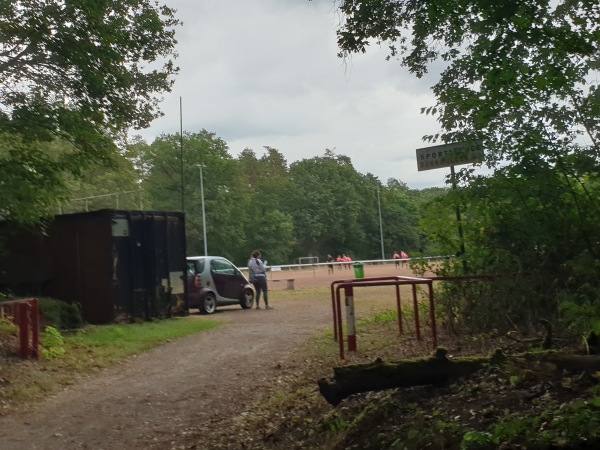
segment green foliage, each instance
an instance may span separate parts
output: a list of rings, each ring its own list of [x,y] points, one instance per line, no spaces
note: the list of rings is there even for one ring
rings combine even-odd
[[[65,342],[62,335],[55,327],[47,326],[42,334],[41,339],[41,353],[44,358],[48,359],[52,359],[61,356],[65,354],[65,347],[64,349]]]
[[[301,256],[319,256],[324,260],[327,254],[349,253],[356,259],[376,258],[381,256],[377,196],[379,188],[383,223],[385,228],[385,243],[390,257],[394,246],[411,251],[420,247],[421,238],[418,228],[419,213],[415,198],[416,194],[400,182],[392,179],[384,186],[370,174],[365,176],[357,173],[348,157],[327,151],[324,156],[299,161],[290,165],[278,150],[266,146],[263,156],[259,156],[251,149],[245,149],[236,160],[231,157],[227,144],[213,133],[203,130],[198,133],[184,133],[182,147],[179,135],[162,135],[148,146],[138,139],[129,152],[136,170],[143,178],[142,185],[154,209],[185,209],[188,254],[203,254],[204,244],[199,164],[203,166],[202,172],[208,253],[222,255],[241,265],[245,265],[251,251],[258,249],[271,264],[286,264]]]
[[[340,415],[337,411],[331,411],[331,412],[322,417],[318,425],[321,432],[325,431],[334,434],[348,429],[349,424],[344,417]]]
[[[83,321],[79,305],[75,303],[68,303],[60,300],[48,298],[40,298],[39,309],[41,322],[49,326],[68,330],[80,328],[83,326]]]
[[[469,431],[464,434],[461,449],[468,449],[481,448],[481,446],[511,446],[516,444],[534,448],[552,448],[564,446],[567,442],[571,446],[596,440],[600,435],[600,410],[596,405],[598,398],[586,402],[576,402],[570,403],[554,410],[544,410],[539,416],[521,417],[509,413],[499,422],[493,425],[486,431]],[[537,431],[532,433],[532,429]]]
[[[434,270],[440,275],[463,275],[465,266],[471,274],[501,274],[505,276],[488,283],[490,287],[467,290],[449,287],[440,296],[440,306],[444,306],[447,318],[451,321],[457,318],[449,316],[451,311],[460,320],[469,320],[476,308],[483,314],[476,314],[470,324],[502,328],[512,323],[531,329],[533,323],[541,318],[559,319],[561,312],[576,323],[571,325],[580,330],[590,325],[589,318],[595,316],[600,285],[597,276],[599,246],[592,236],[600,232],[600,228],[594,218],[598,193],[594,182],[584,188],[571,188],[572,177],[567,177],[558,167],[543,164],[539,159],[536,164],[503,168],[492,176],[471,180],[470,184],[433,202],[422,223],[424,231],[434,241],[441,252],[456,252],[461,246],[456,223],[447,204],[459,204],[462,210],[462,226],[466,253],[459,258],[446,260]],[[577,173],[577,177],[582,178],[591,174]],[[576,318],[576,308],[582,308],[580,314]],[[521,273],[520,277],[511,277],[512,273]]]
[[[0,127],[0,177],[2,184],[0,190],[0,213],[4,218],[27,224],[39,222],[40,218],[56,212],[59,200],[68,197],[68,187],[65,180],[65,174],[76,172],[78,168],[74,161],[76,157],[76,151],[71,144],[60,141],[49,142],[31,141],[26,140],[17,133],[2,132]]]
[[[12,321],[7,317],[0,317],[0,333],[3,333],[11,335],[16,335],[18,331],[18,327],[12,323]]]
[[[90,162],[104,163],[118,152],[116,143],[129,128],[144,128],[158,115],[159,94],[170,91],[177,70],[172,61],[175,45],[174,28],[179,25],[172,9],[148,0],[103,1],[91,2],[33,1],[23,0],[4,3],[0,13],[3,25],[0,41],[4,51],[0,56],[1,74],[0,103],[3,111],[0,115],[0,139],[4,142],[0,151],[0,177],[3,181],[0,193],[0,214],[5,218],[27,223],[34,223],[56,211],[59,202],[68,197],[67,178],[78,178]]]
[[[11,317],[0,317],[0,356],[6,356],[10,355],[15,354],[17,350],[16,339],[18,335],[18,327],[12,323]]]
[[[471,168],[460,170],[452,182],[454,189],[431,204],[422,221],[431,251],[439,250],[440,254],[459,254],[460,259],[446,261],[437,273],[445,275],[522,272],[528,277],[527,282],[515,282],[512,293],[504,285],[459,292],[449,292],[445,307],[448,318],[502,327],[507,314],[519,325],[530,326],[536,316],[558,319],[558,302],[564,303],[570,318],[581,307],[580,326],[585,326],[584,313],[596,311],[599,285],[597,271],[600,252],[598,215],[600,193],[598,179],[600,163],[597,157],[600,134],[600,96],[595,74],[598,70],[597,53],[600,43],[599,7],[596,1],[516,2],[491,2],[436,0],[430,2],[358,0],[340,3],[339,8],[344,17],[337,34],[341,57],[364,51],[372,41],[389,44],[390,56],[400,58],[402,64],[419,77],[424,75],[430,65],[442,61],[446,67],[433,87],[437,104],[422,109],[422,113],[436,115],[441,127],[440,133],[423,137],[429,141],[456,142],[482,138],[486,152],[486,164],[495,171],[489,176],[474,176]],[[464,239],[460,239],[454,212],[461,210]],[[487,305],[476,312],[477,303]],[[501,301],[503,296],[513,296],[510,300]]]

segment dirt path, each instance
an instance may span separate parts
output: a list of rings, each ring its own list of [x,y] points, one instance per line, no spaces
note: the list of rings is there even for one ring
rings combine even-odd
[[[277,286],[285,283],[271,283],[273,310],[244,310],[236,308],[224,308],[209,318],[226,322],[223,326],[198,335],[171,342],[159,348],[131,359],[119,366],[90,377],[36,405],[29,412],[0,417],[0,448],[5,449],[157,449],[186,448],[183,443],[202,442],[202,437],[250,404],[274,378],[301,366],[303,362],[297,350],[311,335],[331,325],[331,307],[329,298],[277,300]],[[324,269],[316,273],[294,274],[298,286],[326,285],[337,276],[328,276]],[[370,270],[370,276],[379,276],[384,272]],[[193,315],[195,320],[208,320],[203,316]],[[288,273],[280,279],[292,277]]]

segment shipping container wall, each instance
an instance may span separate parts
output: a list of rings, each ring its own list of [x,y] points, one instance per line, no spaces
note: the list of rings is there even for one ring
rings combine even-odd
[[[184,289],[185,263],[185,222],[183,213],[143,211],[102,210],[90,212],[56,216],[46,236],[38,233],[39,240],[23,237],[19,239],[21,245],[14,246],[18,253],[10,249],[8,261],[20,260],[18,270],[6,271],[2,274],[7,284],[35,285],[42,293],[38,294],[80,304],[84,320],[91,323],[107,323],[123,319],[161,317],[170,316],[178,293],[187,305]],[[35,270],[27,272],[28,265]],[[40,261],[36,266],[30,261]]]
[[[50,296],[81,305],[84,320],[93,323],[108,323],[114,319],[112,308],[115,297],[112,284],[111,231],[111,221],[112,213],[109,209],[92,212],[57,216],[49,231],[52,260],[52,279],[49,292]]]
[[[116,315],[131,315],[135,317],[167,316],[171,314],[171,308],[176,301],[175,295],[184,293],[184,284],[182,279],[185,269],[185,232],[183,215],[171,213],[149,212],[129,212],[124,215],[115,216],[114,222],[123,224],[113,227],[113,239],[116,256],[116,280],[119,288],[116,303]]]

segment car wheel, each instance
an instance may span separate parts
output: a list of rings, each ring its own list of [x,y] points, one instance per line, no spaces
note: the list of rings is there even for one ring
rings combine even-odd
[[[201,302],[200,308],[199,308],[201,313],[208,314],[212,314],[215,312],[216,308],[216,298],[214,294],[215,293],[207,293]]]
[[[243,309],[248,309],[252,308],[254,301],[254,291],[251,289],[245,289],[240,300],[240,304]]]

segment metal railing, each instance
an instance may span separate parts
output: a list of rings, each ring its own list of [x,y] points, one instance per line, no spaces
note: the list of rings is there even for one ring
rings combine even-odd
[[[428,289],[430,320],[433,348],[437,347],[437,333],[434,304],[433,283],[432,278],[421,278],[401,276],[388,276],[384,277],[361,278],[346,280],[336,280],[331,283],[331,292],[333,319],[333,332],[334,340],[338,342],[340,359],[344,359],[344,342],[340,290],[344,289],[346,313],[346,331],[348,346],[348,351],[357,352],[354,300],[354,289],[379,286],[395,286],[399,333],[403,334],[402,319],[402,312],[400,292],[400,285],[411,285],[413,300],[416,338],[421,341],[419,312],[417,294],[417,285],[427,285]]]
[[[394,286],[396,293],[396,303],[398,319],[399,334],[403,334],[402,319],[402,310],[399,286],[406,285],[412,285],[413,310],[415,325],[415,332],[417,340],[421,340],[421,327],[419,315],[419,301],[417,297],[417,285],[426,285],[428,289],[429,318],[432,337],[432,347],[436,348],[438,342],[433,282],[451,282],[456,283],[474,281],[485,281],[490,282],[497,278],[513,277],[518,274],[512,273],[509,274],[491,274],[456,276],[439,276],[416,278],[418,277],[395,276],[336,280],[331,283],[331,295],[333,319],[333,339],[339,343],[339,349],[340,359],[344,359],[344,338],[342,316],[342,306],[340,292],[344,288],[346,315],[346,337],[348,345],[348,351],[357,352],[355,316],[354,311],[354,289],[378,286]]]
[[[39,302],[37,298],[31,298],[4,302],[0,302],[0,317],[5,318],[10,318],[19,330],[18,341],[19,339],[19,354],[23,359],[32,358],[39,358],[39,352],[40,333],[39,326]]]

